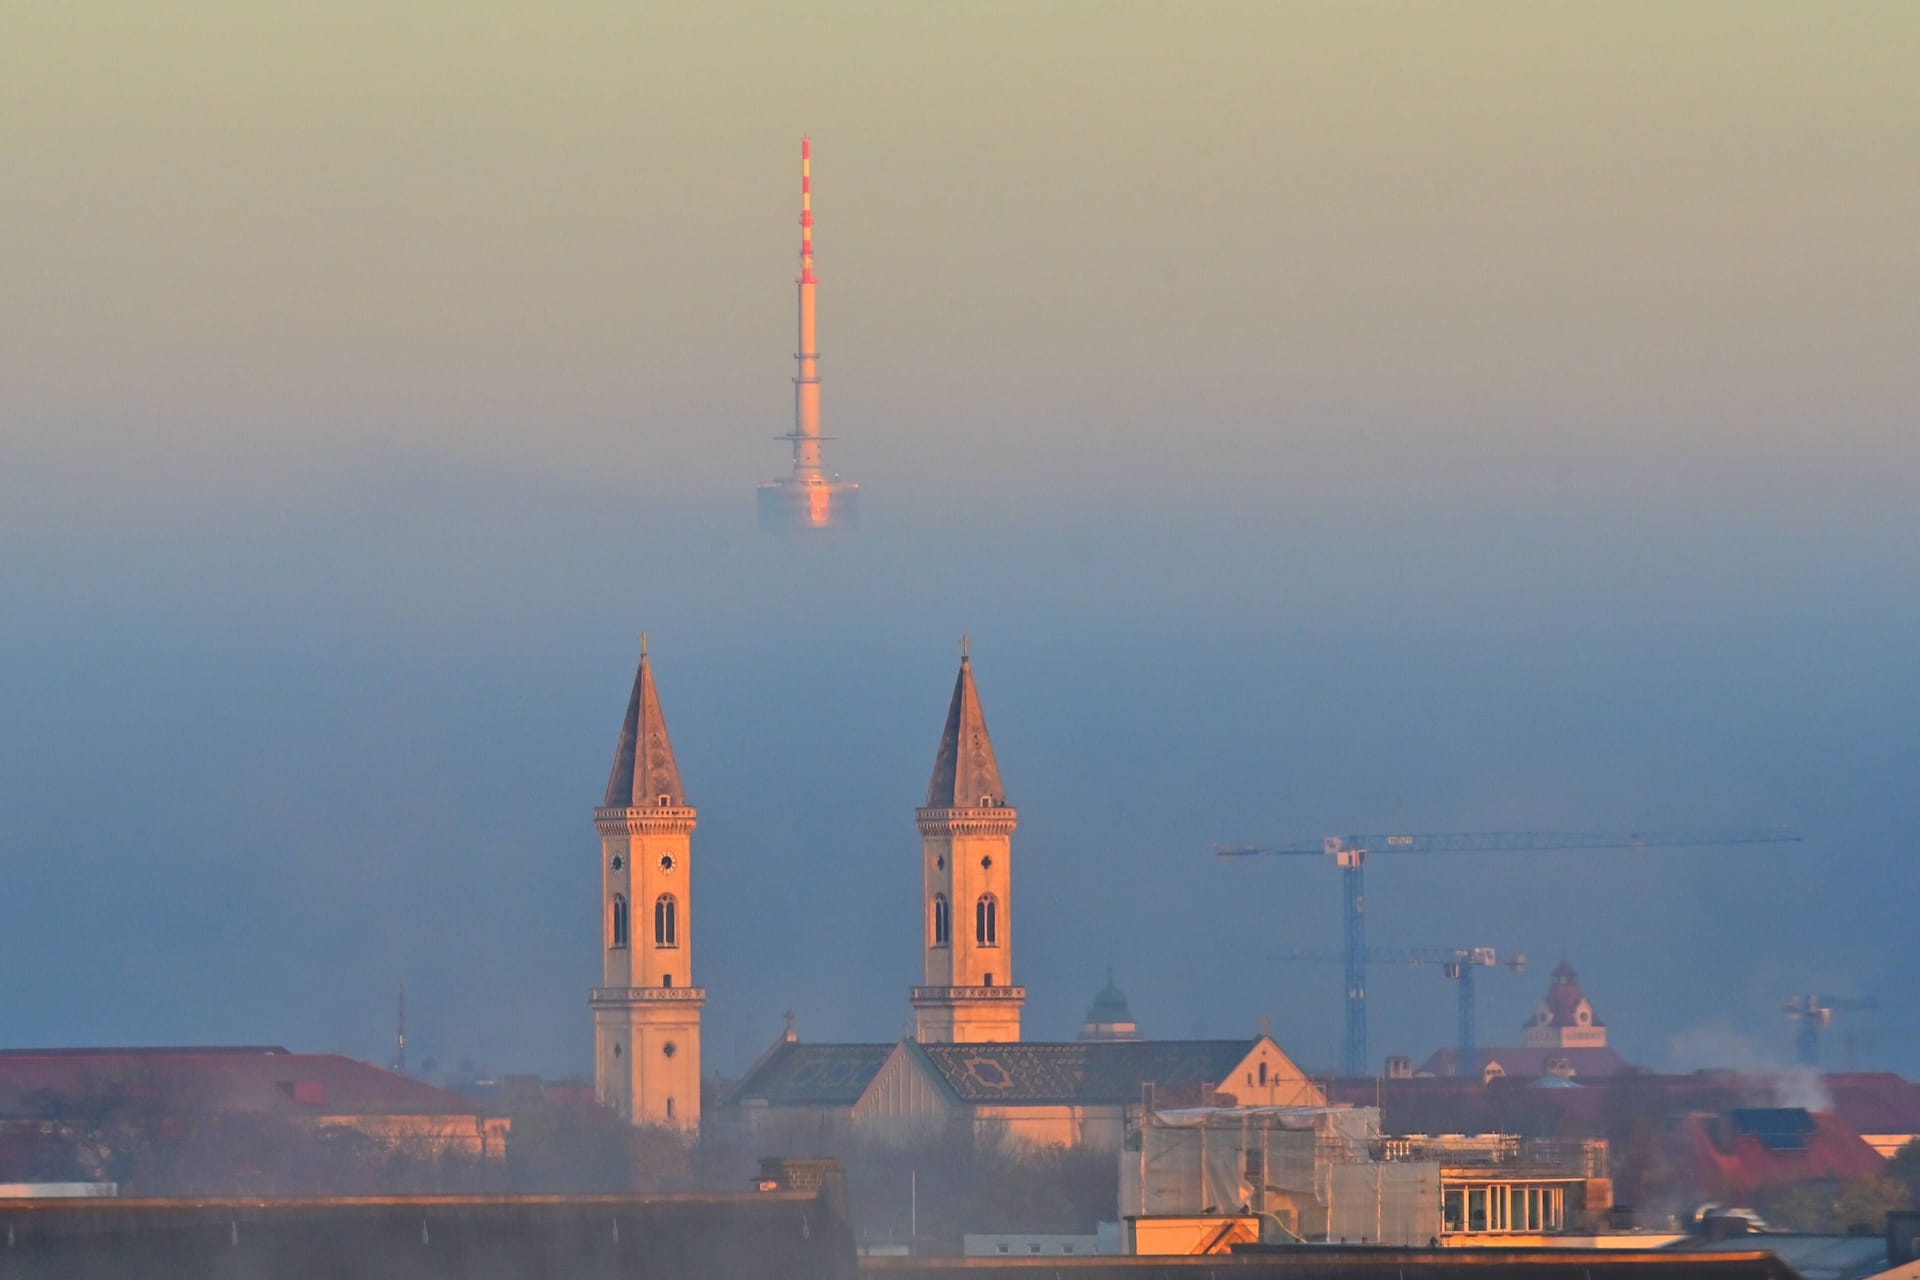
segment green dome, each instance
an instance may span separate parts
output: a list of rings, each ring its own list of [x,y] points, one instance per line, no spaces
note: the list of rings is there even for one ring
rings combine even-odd
[[[1108,982],[1094,998],[1088,1010],[1085,1021],[1090,1024],[1128,1024],[1134,1021],[1124,992],[1117,987],[1109,974]]]

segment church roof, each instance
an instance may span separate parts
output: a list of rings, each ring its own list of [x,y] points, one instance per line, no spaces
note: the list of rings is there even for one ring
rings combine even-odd
[[[975,1103],[1071,1104],[1076,1105],[1123,1104],[1140,1102],[1143,1084],[1152,1083],[1160,1090],[1222,1085],[1260,1042],[1253,1039],[1176,1041],[1097,1041],[1046,1043],[923,1044],[916,1046],[959,1100]]]
[[[644,645],[626,712],[603,804],[607,808],[656,807],[682,808],[687,804]]]
[[[926,808],[969,808],[1005,804],[1005,797],[996,760],[974,682],[969,659],[963,654],[926,798]]]
[[[895,1047],[891,1044],[840,1043],[818,1044],[789,1040],[776,1044],[734,1088],[728,1100],[734,1105],[751,1100],[774,1106],[851,1106],[863,1094]]]

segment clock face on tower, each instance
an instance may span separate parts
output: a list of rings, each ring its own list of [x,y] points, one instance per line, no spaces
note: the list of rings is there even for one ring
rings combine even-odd
[[[675,858],[670,854],[662,854],[659,859],[659,867],[662,872],[670,872],[674,869],[675,863]]]
[[[624,859],[620,855],[615,855],[611,860],[610,866],[613,871],[618,872],[624,867]]]

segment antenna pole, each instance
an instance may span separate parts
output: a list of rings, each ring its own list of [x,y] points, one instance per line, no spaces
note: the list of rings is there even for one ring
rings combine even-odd
[[[399,986],[398,1001],[398,1008],[393,1069],[398,1074],[406,1074],[406,990],[403,982]]]

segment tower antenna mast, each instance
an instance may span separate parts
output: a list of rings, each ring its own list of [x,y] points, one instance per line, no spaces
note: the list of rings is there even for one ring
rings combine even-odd
[[[759,513],[762,526],[772,530],[841,528],[853,524],[858,486],[828,474],[824,468],[822,444],[829,439],[821,430],[816,313],[816,277],[814,269],[810,137],[801,137],[800,273],[797,278],[798,305],[794,419],[792,431],[778,438],[790,442],[792,449],[791,473],[786,477],[759,486]]]

